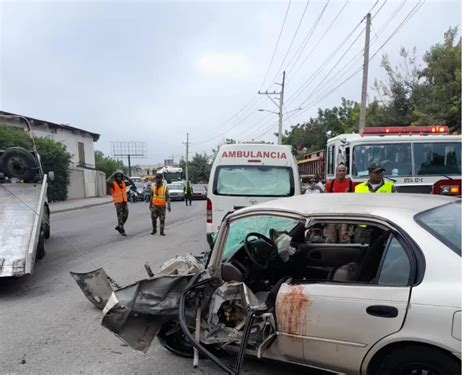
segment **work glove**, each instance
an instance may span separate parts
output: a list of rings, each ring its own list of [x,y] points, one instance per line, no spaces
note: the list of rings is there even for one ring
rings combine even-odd
[[[169,204],[167,208],[169,213],[170,211],[171,213],[171,208]]]

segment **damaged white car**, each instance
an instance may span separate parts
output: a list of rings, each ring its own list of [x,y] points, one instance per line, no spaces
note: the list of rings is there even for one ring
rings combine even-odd
[[[123,288],[114,287],[103,270],[73,276],[89,300],[104,311],[103,324],[135,349],[145,352],[156,335],[165,347],[178,354],[192,357],[195,350],[206,356],[227,373],[239,374],[245,355],[284,361],[340,373],[379,375],[404,374],[448,375],[461,374],[461,199],[448,197],[402,194],[314,194],[276,200],[237,211],[225,218],[210,256],[197,259],[192,256],[178,257],[166,263],[155,276],[148,267],[149,278]],[[218,357],[221,350],[238,353],[233,367]]]

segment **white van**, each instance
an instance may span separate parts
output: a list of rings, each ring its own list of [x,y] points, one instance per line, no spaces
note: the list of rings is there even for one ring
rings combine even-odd
[[[288,197],[301,194],[300,180],[296,160],[292,154],[290,146],[254,143],[243,143],[239,144],[227,144],[221,146],[212,166],[207,195],[207,240],[211,246],[223,219],[228,213],[247,206],[282,197]]]

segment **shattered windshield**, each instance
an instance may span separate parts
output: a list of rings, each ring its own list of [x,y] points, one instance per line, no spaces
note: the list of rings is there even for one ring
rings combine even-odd
[[[294,190],[293,173],[290,167],[264,166],[265,165],[254,166],[240,166],[222,166],[217,168],[214,189],[215,195],[240,196],[267,196],[280,197],[293,195]]]
[[[225,244],[223,257],[224,261],[232,256],[239,249],[243,246],[245,238],[249,232],[256,232],[270,238],[270,229],[273,229],[277,231],[287,231],[289,232],[298,225],[299,221],[295,219],[285,217],[268,215],[259,215],[240,219],[239,219],[231,223]]]

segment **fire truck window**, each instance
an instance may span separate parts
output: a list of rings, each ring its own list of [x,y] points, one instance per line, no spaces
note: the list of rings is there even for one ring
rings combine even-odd
[[[328,151],[327,156],[328,154],[327,161],[327,175],[332,175],[334,174],[335,152],[335,146],[333,145],[328,147]]]
[[[384,175],[393,177],[404,176],[412,176],[411,144],[397,144],[385,144],[365,145],[355,146],[353,152],[352,175],[355,177],[363,177],[368,176],[368,164],[376,162],[382,164],[386,170]]]
[[[446,143],[417,143],[414,145],[415,163],[415,168],[418,175],[461,175],[461,143]]]

